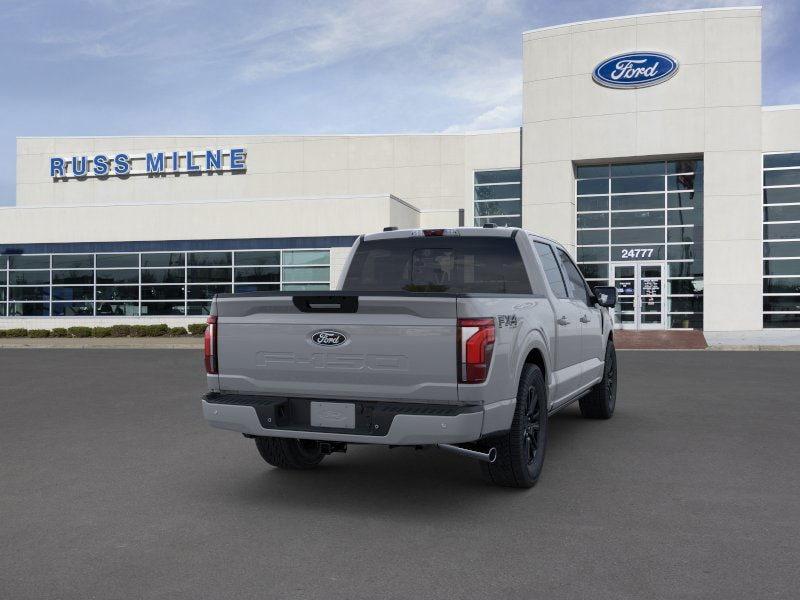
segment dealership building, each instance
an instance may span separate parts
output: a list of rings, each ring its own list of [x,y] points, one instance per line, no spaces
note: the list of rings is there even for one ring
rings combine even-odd
[[[633,329],[700,329],[724,332],[800,327],[800,106],[762,106],[762,10],[756,7],[669,12],[568,24],[523,32],[523,121],[518,128],[458,134],[304,135],[18,138],[16,206],[0,209],[0,328],[143,322],[202,322],[214,293],[235,291],[322,290],[335,286],[349,248],[357,235],[391,226],[403,228],[446,228],[465,225],[520,226],[564,243],[592,284],[612,282],[621,294],[615,317],[618,326]]]

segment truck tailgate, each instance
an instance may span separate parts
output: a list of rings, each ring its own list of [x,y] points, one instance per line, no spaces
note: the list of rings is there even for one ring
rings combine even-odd
[[[220,390],[308,398],[399,400],[413,402],[457,403],[456,298],[451,296],[404,296],[360,295],[332,292],[327,296],[293,295],[223,296],[217,298],[219,377]]]

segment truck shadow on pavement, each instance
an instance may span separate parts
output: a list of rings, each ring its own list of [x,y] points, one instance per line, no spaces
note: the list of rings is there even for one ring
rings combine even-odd
[[[350,445],[346,454],[335,454],[326,458],[318,468],[310,471],[283,471],[265,465],[256,475],[226,482],[224,493],[228,501],[234,500],[245,504],[284,505],[293,509],[363,515],[389,513],[418,517],[422,513],[432,517],[461,508],[468,510],[487,497],[512,494],[524,494],[527,490],[496,487],[484,479],[476,461],[451,455],[436,449],[393,448]],[[589,423],[575,411],[569,409],[552,417],[545,469],[541,481],[534,490],[547,486],[549,477],[563,467],[571,446]]]

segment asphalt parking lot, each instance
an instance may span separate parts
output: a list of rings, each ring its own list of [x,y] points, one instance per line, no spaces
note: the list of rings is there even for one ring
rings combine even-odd
[[[252,442],[234,433],[207,428],[198,402],[205,385],[197,350],[2,350],[1,354],[0,495],[0,598],[101,598],[343,598],[615,598],[794,598],[800,578],[800,368],[800,354],[792,352],[621,352],[618,412],[609,422],[583,421],[573,407],[553,419],[544,476],[537,487],[527,491],[494,488],[482,482],[475,463],[437,451],[359,447],[328,458],[316,472],[275,471],[260,460]]]

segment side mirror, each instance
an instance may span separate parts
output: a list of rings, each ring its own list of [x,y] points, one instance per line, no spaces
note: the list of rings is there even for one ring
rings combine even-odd
[[[601,306],[611,308],[615,306],[617,301],[617,291],[615,287],[611,286],[597,286],[593,290],[597,304]]]

